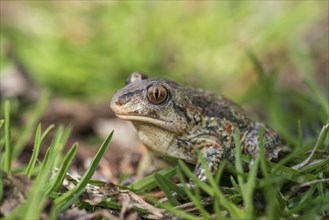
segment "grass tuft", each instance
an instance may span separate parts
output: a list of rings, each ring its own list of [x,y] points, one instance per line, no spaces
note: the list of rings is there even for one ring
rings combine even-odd
[[[106,150],[108,147],[113,135],[113,130],[107,137],[96,154],[89,167],[84,175],[74,189],[71,190],[59,197],[54,200],[54,202],[58,207],[60,211],[62,211],[66,209],[72,204],[75,199],[72,199],[72,198],[80,195],[81,194],[91,178],[97,167],[97,166]]]
[[[56,217],[73,203],[77,203],[82,192],[84,192],[87,185],[104,153],[108,147],[114,132],[110,133],[101,146],[94,158],[89,168],[85,174],[75,187],[65,193],[60,192],[63,182],[66,177],[68,169],[77,151],[78,145],[77,143],[74,144],[63,159],[63,150],[70,133],[71,128],[66,128],[60,125],[54,135],[50,145],[47,150],[44,159],[38,164],[38,156],[43,143],[55,127],[54,125],[50,125],[43,133],[40,123],[35,132],[33,152],[31,157],[26,167],[16,168],[13,172],[11,169],[11,161],[16,157],[13,152],[17,152],[18,156],[20,149],[15,149],[15,147],[20,148],[22,143],[26,141],[21,140],[12,147],[11,135],[10,112],[10,102],[6,100],[4,110],[4,118],[0,123],[0,130],[4,124],[4,134],[0,139],[5,145],[5,154],[0,156],[2,162],[0,172],[1,176],[0,181],[0,204],[5,203],[4,196],[8,199],[13,199],[15,195],[4,192],[4,187],[14,191],[23,190],[26,195],[26,199],[7,215],[5,219],[39,219],[44,211],[47,201],[53,198],[54,202],[50,212],[51,216]],[[10,179],[15,179],[15,175],[19,175],[22,170],[31,182],[31,187],[27,184],[24,189],[17,188],[20,184],[12,181],[10,185],[5,185]],[[23,140],[30,139],[24,136],[30,134],[35,124],[35,118],[40,115],[41,107],[45,104],[45,100],[41,100],[36,111],[39,113],[34,113],[34,119],[24,129],[23,136]],[[13,176],[8,176],[11,171]],[[59,168],[56,167],[60,164]]]

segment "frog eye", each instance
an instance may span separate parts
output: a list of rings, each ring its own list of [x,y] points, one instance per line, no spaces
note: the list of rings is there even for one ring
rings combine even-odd
[[[150,86],[147,91],[147,99],[153,104],[157,104],[155,105],[161,104],[166,101],[166,100],[168,96],[168,92],[167,90],[164,86],[157,84]]]

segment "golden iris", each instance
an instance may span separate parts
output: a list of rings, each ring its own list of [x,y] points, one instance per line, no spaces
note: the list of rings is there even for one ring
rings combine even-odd
[[[166,101],[166,100],[168,96],[168,92],[167,90],[164,86],[157,84],[150,86],[147,91],[147,99],[153,104],[160,104]]]

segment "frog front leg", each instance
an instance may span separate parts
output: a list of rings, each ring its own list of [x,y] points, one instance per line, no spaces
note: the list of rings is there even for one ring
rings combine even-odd
[[[221,146],[215,144],[215,146],[208,146],[201,148],[200,152],[201,156],[205,162],[207,169],[213,174],[211,175],[215,175],[221,162],[223,161],[225,154],[225,149]],[[207,181],[206,172],[204,167],[200,161],[197,161],[197,163],[193,173],[200,181],[205,182]],[[184,184],[185,186],[191,189],[195,186],[195,183],[190,179],[188,183]],[[160,202],[163,202],[168,201],[167,197],[160,199]],[[175,191],[172,195],[176,197],[178,195]],[[181,187],[184,185],[181,183],[177,185]]]
[[[215,175],[218,168],[221,162],[223,161],[225,153],[224,148],[219,146],[206,146],[208,147],[203,147],[200,152],[201,156],[205,162],[207,168],[208,168],[212,175]],[[195,168],[193,172],[195,176],[197,176],[198,179],[203,182],[206,182],[207,180],[205,169],[200,161],[198,161]],[[191,184],[191,180],[189,183]]]
[[[221,162],[222,162],[224,158],[225,152],[224,148],[219,146],[208,146],[201,148],[201,149],[200,153],[206,164],[207,168],[213,174],[211,175],[215,175]],[[198,161],[194,170],[193,173],[200,181],[205,182],[207,181],[206,173],[205,169],[200,161]],[[192,188],[195,186],[195,183],[190,179],[188,183],[185,184],[185,187]],[[165,198],[160,199],[160,202],[164,202],[168,201],[167,197],[163,197]],[[176,197],[178,195],[175,191],[172,195]],[[181,183],[177,185],[181,187],[184,185]]]

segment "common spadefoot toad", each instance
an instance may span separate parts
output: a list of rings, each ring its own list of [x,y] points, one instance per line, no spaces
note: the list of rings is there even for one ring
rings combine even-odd
[[[114,95],[111,102],[111,109],[118,117],[132,122],[136,128],[140,139],[148,149],[158,156],[170,156],[182,159],[189,163],[196,164],[194,174],[202,181],[206,180],[205,172],[200,163],[197,156],[196,151],[199,150],[204,158],[210,171],[215,174],[220,164],[225,159],[233,163],[236,149],[234,138],[235,128],[240,131],[241,146],[243,153],[248,154],[255,158],[259,151],[259,146],[258,137],[261,129],[264,129],[264,144],[266,156],[268,160],[279,157],[279,153],[286,148],[283,140],[278,133],[266,125],[260,122],[252,120],[245,111],[236,104],[222,96],[217,95],[211,92],[178,84],[172,81],[163,79],[149,79],[144,75],[140,73],[133,73],[128,79],[125,87],[117,91]]]

